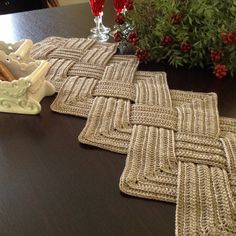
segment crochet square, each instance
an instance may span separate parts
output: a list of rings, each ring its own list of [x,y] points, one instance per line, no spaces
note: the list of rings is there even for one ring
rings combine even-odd
[[[136,60],[124,62],[107,66],[102,79],[97,84],[93,93],[97,95],[94,100],[91,109],[89,113],[87,122],[85,127],[79,136],[79,141],[86,144],[90,144],[96,146],[115,152],[124,153],[123,146],[128,144],[129,132],[130,132],[129,119],[129,112],[131,104],[131,101],[135,99],[135,89],[133,83],[134,75],[138,65]]]
[[[82,76],[80,77],[90,75],[92,79],[93,74],[87,73],[96,70],[102,76],[103,70],[104,72],[104,67],[108,62],[112,56],[116,53],[117,48],[117,44],[111,43],[101,43],[94,40],[86,39],[75,39],[77,38],[68,39],[56,37],[52,37],[34,45],[31,55],[36,59],[45,59],[49,61],[50,67],[49,71],[47,75],[47,79],[55,86],[57,93],[63,84],[69,77],[74,79],[78,76]]]
[[[205,99],[194,101],[190,104],[177,108],[178,112],[178,130],[175,136],[175,151],[178,161],[178,177],[177,198],[176,221],[176,235],[192,235],[196,234],[205,235],[236,235],[235,202],[233,198],[231,177],[229,162],[229,154],[230,148],[225,145],[225,138],[219,138],[220,129],[219,124],[219,118],[217,106],[217,97],[213,96]],[[230,140],[230,137],[226,137],[228,141],[235,145],[235,139]]]
[[[81,70],[81,64],[75,63],[68,72],[69,76],[62,86],[56,98],[52,104],[51,107],[52,110],[60,113],[69,114],[77,116],[85,117],[87,118],[93,102],[95,96],[94,94],[96,87],[97,83],[102,79],[103,74],[105,70],[105,66],[103,67],[99,67],[95,65],[91,65],[90,68],[92,70]],[[115,55],[108,61],[108,65],[116,64],[120,64],[121,62],[125,62],[129,64],[137,63],[137,60],[132,56],[125,56]]]
[[[165,81],[160,81],[155,87],[153,82],[145,81],[145,86],[138,86],[146,89],[139,94],[141,94],[131,109],[131,123],[133,123],[133,128],[125,168],[120,180],[120,190],[131,195],[140,197],[166,201],[174,202],[177,195],[176,229],[177,235],[195,234],[201,227],[201,232],[220,233],[235,234],[235,202],[231,188],[235,188],[234,178],[227,170],[236,168],[229,165],[229,159],[231,164],[236,160],[235,156],[229,156],[235,144],[231,138],[227,137],[232,146],[230,149],[225,149],[224,138],[219,138],[220,128],[219,117],[217,107],[217,99],[215,94],[210,94],[202,100],[197,100],[173,109],[171,102],[171,98]],[[208,174],[194,178],[193,174],[196,173],[196,167],[200,172],[208,168],[212,172],[210,178]],[[211,205],[207,205],[205,197],[208,193],[217,198],[211,201]],[[198,185],[202,181],[211,186],[212,190],[210,193],[207,189],[200,189],[202,185]],[[203,222],[202,216],[208,214],[211,211],[215,211]],[[153,88],[157,93],[151,93]],[[176,193],[176,187],[178,179],[178,187]],[[205,204],[203,208],[201,204],[201,201]],[[225,207],[224,211],[222,208],[223,203]],[[227,218],[227,222],[223,221]]]
[[[217,98],[215,94],[196,93],[173,90],[169,90],[166,79],[166,74],[161,72],[136,72],[138,63],[134,57],[114,55],[117,45],[98,43],[92,40],[82,39],[68,39],[53,37],[36,44],[32,53],[36,58],[47,59],[51,62],[51,69],[47,78],[56,85],[59,93],[51,107],[54,111],[88,118],[86,125],[79,137],[81,142],[119,153],[128,153],[125,167],[120,180],[120,191],[134,196],[177,203],[176,218],[176,235],[195,235],[199,234],[218,235],[236,235],[235,213],[236,193],[236,120],[219,116],[217,108]]]

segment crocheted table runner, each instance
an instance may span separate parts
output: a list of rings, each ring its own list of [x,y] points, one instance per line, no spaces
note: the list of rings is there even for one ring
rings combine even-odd
[[[122,147],[128,143],[130,128],[129,123],[129,113],[131,102],[135,100],[135,91],[133,83],[134,74],[137,68],[138,64],[136,60],[114,64],[106,67],[103,78],[97,83],[93,93],[96,98],[94,99],[92,107],[89,113],[87,122],[85,127],[79,136],[79,141],[83,143],[94,145],[111,151],[122,152]]]
[[[230,183],[231,176],[228,158],[228,154],[230,150],[226,144],[224,138],[219,138],[219,119],[217,107],[217,100],[216,95],[205,99],[196,101],[178,108],[178,131],[175,135],[175,151],[178,161],[178,179],[177,198],[176,221],[176,235],[236,235],[236,213],[235,202],[233,198]]]
[[[88,71],[86,77],[79,77],[80,73],[79,66],[76,70],[74,65],[73,74],[78,76],[77,78],[68,76],[67,80],[66,80],[59,91],[58,95],[52,104],[51,107],[52,110],[61,113],[79,116],[87,118],[89,113],[91,109],[94,98],[94,90],[98,82],[102,77],[105,70],[105,66],[102,70],[95,69]],[[130,64],[134,63],[138,60],[133,56],[125,56],[115,55],[108,61],[108,65],[117,64],[122,62],[126,62]],[[69,75],[73,72],[69,71]]]
[[[167,201],[175,201],[176,189],[175,183],[178,179],[176,223],[176,235],[190,235],[203,234],[207,233],[220,235],[225,234],[229,235],[236,233],[235,214],[235,201],[233,198],[231,187],[235,187],[235,183],[230,182],[236,177],[230,177],[232,171],[227,172],[228,169],[235,170],[235,156],[230,158],[232,166],[227,166],[229,153],[233,149],[225,149],[226,145],[222,145],[223,139],[218,138],[219,134],[219,118],[217,108],[216,95],[212,94],[202,100],[199,100],[175,109],[171,109],[171,99],[164,81],[160,79],[158,83],[144,81],[146,86],[139,86],[144,89],[136,99],[131,111],[131,123],[134,124],[126,162],[125,168],[120,180],[120,187],[121,191],[135,196]],[[212,176],[207,175],[207,171],[196,177],[196,168],[200,173],[207,168],[213,172]],[[210,205],[207,204],[206,196],[211,199]],[[232,139],[229,138],[230,142],[235,145]],[[178,169],[178,177],[177,179],[175,175]]]
[[[178,171],[175,150],[175,143],[173,143],[173,132],[167,139],[162,135],[167,131],[160,129],[154,129],[153,127],[170,128],[174,131],[176,131],[176,109],[163,109],[158,106],[153,106],[153,101],[161,96],[159,90],[163,91],[163,85],[159,85],[154,78],[147,80],[139,80],[138,83],[139,92],[137,92],[135,104],[131,108],[131,115],[130,122],[134,124],[125,167],[123,174],[120,181],[120,189],[124,192],[136,196],[173,202],[176,202],[177,172]],[[236,136],[235,129],[236,126],[235,119],[223,118],[219,121],[220,123],[221,131],[218,136],[227,138],[229,143],[228,160],[230,160],[230,172],[233,173],[236,167],[236,155],[234,141]],[[173,90],[172,95],[178,105],[188,104],[196,94],[193,93],[187,93]],[[208,94],[198,94],[197,98],[202,100],[216,95],[212,93]],[[236,200],[235,183],[235,176],[230,181],[234,197]],[[139,130],[141,125],[145,124],[146,126],[142,128],[142,132]],[[137,142],[136,138],[139,140],[140,146],[136,146]],[[166,84],[165,88],[167,89],[166,94],[168,94],[168,88]],[[131,155],[135,149],[134,157]],[[137,137],[137,131],[140,136]],[[155,147],[155,150],[154,150],[150,147]],[[165,83],[163,79],[161,83]],[[148,132],[150,128],[152,131]],[[157,145],[163,145],[160,147]]]
[[[51,106],[51,110],[64,114],[73,115],[87,118],[90,110],[91,110],[94,99],[94,90],[99,79],[94,79],[94,73],[98,77],[102,77],[100,72],[93,71],[92,73],[88,72],[87,77],[83,77],[83,79],[78,77],[72,77],[72,79],[69,75],[62,85],[55,100],[54,101]],[[207,96],[206,93],[195,92],[187,91],[174,90],[170,90],[171,97],[172,101],[174,107],[182,105],[182,104],[191,102],[194,99],[203,99]],[[220,123],[221,135],[224,135],[225,132],[231,132],[236,134],[236,119],[229,118],[225,117],[220,117]],[[155,74],[159,74],[159,76],[163,76],[166,73],[160,72],[135,71],[134,83],[137,91],[137,80],[147,80],[155,76]],[[109,65],[123,61],[133,61],[135,57],[126,55],[127,56],[115,55],[109,60],[108,65]],[[79,75],[80,72],[79,69],[72,73]],[[131,134],[131,128],[126,131]],[[123,151],[121,153],[127,153],[127,149]],[[129,143],[130,138],[131,137],[127,138]],[[124,145],[127,147],[128,143]],[[129,124],[129,126],[133,124]]]
[[[88,76],[90,79],[90,85],[98,78],[102,77],[105,67],[110,59],[116,52],[117,48],[117,44],[111,43],[104,43],[102,44],[94,40],[88,39],[80,39],[76,38],[68,39],[57,37],[52,37],[44,40],[34,45],[31,55],[36,59],[45,59],[49,61],[50,67],[48,74],[46,79],[50,81],[55,87],[57,92],[59,91],[65,81],[69,78],[73,80],[77,79],[81,79],[80,84],[83,84],[83,82]]]
[[[52,65],[47,78],[56,86],[59,93],[51,108],[55,111],[79,116],[88,117],[86,126],[78,138],[82,142],[120,153],[128,153],[125,167],[120,180],[120,189],[125,193],[135,196],[173,202],[177,202],[176,219],[176,235],[197,235],[201,234],[218,235],[236,235],[235,213],[236,193],[236,120],[228,118],[219,118],[217,107],[217,96],[213,94],[186,92],[168,89],[165,73],[155,72],[137,72],[137,62],[134,57],[114,55],[117,45],[105,43],[98,43],[92,40],[82,39],[66,39],[53,37],[35,45],[32,55],[39,59],[48,59]]]
[[[34,44],[31,54],[35,59],[46,59],[51,61],[51,67],[47,76],[47,79],[53,83],[59,92],[57,97],[51,107],[51,109],[57,112],[85,117],[87,117],[89,112],[91,109],[94,98],[94,89],[97,83],[102,78],[105,68],[105,64],[109,65],[126,61],[131,61],[135,60],[135,56],[127,56],[113,55],[117,48],[117,44],[101,43],[90,39],[74,38],[49,37],[38,43]],[[203,93],[197,93],[172,90],[170,91],[173,104],[175,106],[188,102],[195,98],[202,98],[206,95]],[[230,131],[236,133],[236,123],[235,119],[221,118],[221,134],[225,126],[229,132]],[[147,79],[155,75],[151,72],[144,72],[136,71],[134,81],[141,79]],[[99,52],[93,51],[89,51],[85,59],[85,63],[83,63],[83,55],[81,58],[81,52],[91,49],[99,49]],[[131,128],[126,131],[131,133]],[[227,122],[227,125],[222,126]],[[93,53],[97,55],[95,57]]]
[[[120,190],[125,193],[136,196],[172,202],[175,202],[176,190],[176,178],[177,170],[176,165],[177,163],[174,150],[174,130],[176,129],[175,124],[175,112],[172,112],[172,102],[165,76],[158,79],[154,77],[147,80],[138,80],[138,87],[139,90],[137,94],[136,99],[131,111],[131,121],[133,125],[132,133],[127,156],[125,168],[120,180]]]

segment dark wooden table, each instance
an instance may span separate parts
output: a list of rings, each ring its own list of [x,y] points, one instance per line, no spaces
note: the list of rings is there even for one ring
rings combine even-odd
[[[119,191],[118,183],[125,164],[125,156],[83,145],[78,143],[77,137],[85,124],[85,120],[71,116],[53,113],[49,107],[55,97],[43,99],[41,115],[35,116],[30,116],[0,113],[0,236],[66,236],[89,235],[146,235],[174,235],[175,225],[175,205],[156,201],[147,200],[126,196]],[[23,38],[30,38],[37,42],[48,36],[81,37],[86,37],[93,24],[93,18],[90,13],[88,4],[80,4],[66,7],[0,16],[0,40],[14,41]],[[228,78],[223,81],[216,80],[209,71],[195,69],[191,70],[183,69],[177,70],[164,65],[149,64],[140,66],[141,69],[150,70],[165,70],[168,74],[168,80],[170,88],[207,92],[214,91],[219,95],[219,105],[220,115],[236,117],[236,83],[235,78]],[[113,11],[110,2],[105,7],[104,23],[112,27]]]

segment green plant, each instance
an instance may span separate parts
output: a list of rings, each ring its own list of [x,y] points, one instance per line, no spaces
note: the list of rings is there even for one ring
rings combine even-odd
[[[230,72],[231,76],[235,72],[236,66],[236,23],[235,19],[236,13],[236,0],[176,0],[136,0],[130,11],[126,11],[122,16],[116,16],[123,19],[117,27],[118,29],[116,41],[120,41],[121,46],[133,45],[137,51],[137,55],[141,60],[154,61],[159,62],[163,60],[174,66],[186,66],[193,67],[198,66],[203,67],[211,67],[217,78],[222,78]]]

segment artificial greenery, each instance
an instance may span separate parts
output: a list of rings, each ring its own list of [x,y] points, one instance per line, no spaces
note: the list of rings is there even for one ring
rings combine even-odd
[[[118,27],[117,40],[123,45],[131,44],[139,50],[137,53],[140,59],[160,62],[164,60],[175,67],[188,65],[190,67],[198,66],[202,67],[212,67],[214,73],[218,78],[222,78],[230,72],[232,76],[235,71],[236,67],[236,0],[142,0],[135,0],[131,10],[124,12],[124,16],[118,16],[118,18],[124,17],[124,23],[118,21]],[[146,52],[145,56],[141,57],[143,52]]]

